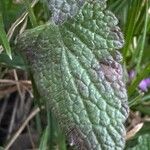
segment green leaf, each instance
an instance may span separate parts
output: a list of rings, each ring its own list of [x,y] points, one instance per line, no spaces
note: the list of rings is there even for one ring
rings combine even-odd
[[[47,150],[47,146],[49,135],[49,126],[47,126],[42,136],[39,148],[41,150]]]
[[[2,15],[1,10],[0,13],[0,40],[2,43],[6,51],[6,52],[10,58],[11,59],[12,59],[11,52],[11,50],[8,39],[7,38],[6,31],[5,33],[4,27]]]
[[[24,0],[26,6],[28,10],[31,23],[33,27],[36,27],[38,24],[36,20],[36,18],[32,7],[29,0]]]
[[[2,52],[0,55],[0,64],[6,65],[8,67],[12,68],[16,68],[24,70],[28,67],[27,65],[26,68],[23,60],[22,57],[16,54],[12,53],[12,60],[10,59],[6,53]]]
[[[140,136],[139,135],[138,140],[135,146],[127,148],[125,149],[128,150],[149,150],[150,148],[150,141],[149,143],[150,138],[150,134],[145,134]]]
[[[68,0],[70,1],[62,0],[48,0],[49,6],[49,7],[52,11],[53,15],[52,18],[53,20],[56,24],[60,24],[67,20],[69,18],[71,18],[76,15],[79,10],[82,6],[85,0]]]
[[[4,148],[2,147],[0,147],[0,150],[4,150]]]
[[[17,46],[20,52],[22,50],[32,69],[33,77],[36,83],[41,96],[46,98],[54,115],[58,120],[61,127],[65,132],[70,145],[76,145],[78,149],[97,150],[112,150],[114,149],[119,150],[124,148],[125,142],[125,129],[123,124],[128,116],[127,96],[125,86],[123,82],[123,75],[122,68],[120,64],[121,56],[117,50],[123,46],[123,38],[119,28],[117,25],[118,22],[114,15],[109,11],[107,11],[102,3],[91,2],[89,3],[85,3],[84,7],[80,10],[78,15],[73,19],[59,26],[52,23],[48,25],[38,27],[27,31],[19,37]]]

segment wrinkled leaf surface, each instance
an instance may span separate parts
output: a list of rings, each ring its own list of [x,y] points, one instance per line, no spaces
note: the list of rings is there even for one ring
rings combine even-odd
[[[114,15],[109,11],[105,10],[103,3],[92,2],[88,3],[85,3],[82,9],[80,10],[78,15],[62,25],[58,26],[53,23],[30,30],[27,31],[18,38],[18,49],[22,51],[31,67],[32,72],[41,96],[45,98],[49,103],[51,109],[67,136],[70,145],[76,145],[78,149],[97,150],[123,150],[125,143],[125,132],[124,123],[128,115],[127,96],[124,82],[123,81],[123,75],[122,68],[120,64],[121,56],[117,50],[123,47],[123,38],[118,25],[117,27],[118,22]]]

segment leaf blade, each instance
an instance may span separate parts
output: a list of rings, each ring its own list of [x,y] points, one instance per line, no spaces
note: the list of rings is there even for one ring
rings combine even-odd
[[[46,97],[54,114],[65,132],[71,145],[75,145],[79,148],[92,149],[123,149],[125,144],[125,129],[123,125],[128,115],[127,97],[124,83],[122,77],[123,77],[121,64],[119,64],[121,57],[116,50],[123,46],[123,39],[120,30],[117,26],[118,21],[111,12],[105,10],[103,5],[95,3],[86,3],[83,8],[75,18],[70,21],[58,26],[52,23],[47,26],[42,26],[24,33],[20,38],[18,42],[18,48],[23,50],[31,66],[34,78],[36,82],[42,97]],[[97,21],[95,25],[95,20]]]
[[[8,55],[10,59],[12,59],[11,52],[11,50],[8,39],[7,38],[6,31],[5,33],[3,22],[2,14],[0,11],[0,38],[5,49],[7,54]]]

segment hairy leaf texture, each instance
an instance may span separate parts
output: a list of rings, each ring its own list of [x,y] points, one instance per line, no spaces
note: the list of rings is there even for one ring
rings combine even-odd
[[[75,16],[79,11],[82,7],[84,5],[85,1],[91,2],[96,1],[98,1],[103,8],[106,7],[106,0],[48,0],[49,8],[51,10],[52,14],[52,20],[57,24],[61,24],[66,21],[66,20]]]
[[[125,86],[123,82],[123,75],[122,68],[120,64],[121,56],[117,50],[123,47],[123,37],[117,24],[118,22],[114,15],[109,11],[106,10],[104,1],[102,2],[91,1],[85,3],[83,7],[76,16],[63,24],[58,26],[53,23],[30,30],[27,31],[18,38],[18,49],[22,51],[25,56],[27,61],[31,67],[34,79],[36,83],[41,96],[45,98],[49,103],[50,108],[59,122],[65,133],[71,145],[76,145],[77,149],[88,150],[123,150],[125,143],[125,133],[124,123],[128,115],[127,96]]]
[[[79,10],[82,6],[83,5],[85,0],[48,0],[50,10],[51,10],[53,14],[52,18],[53,20],[56,24],[60,24],[62,23],[69,18],[71,18],[77,14]]]

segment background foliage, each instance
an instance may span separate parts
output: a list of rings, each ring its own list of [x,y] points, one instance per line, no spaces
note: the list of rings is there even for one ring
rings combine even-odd
[[[21,33],[26,29],[30,29],[46,23],[49,19],[51,15],[48,9],[46,0],[35,0],[31,1],[27,0],[1,0],[0,3],[0,100],[0,145],[6,149],[12,148],[16,150],[16,148],[25,149],[29,148],[33,149],[38,148],[43,150],[55,148],[64,150],[67,146],[64,138],[57,126],[57,123],[52,116],[48,109],[43,109],[42,105],[37,95],[33,97],[34,85],[32,90],[30,78],[27,75],[24,62],[20,56],[13,47],[16,40],[17,35]],[[121,52],[123,56],[123,63],[125,78],[126,79],[129,98],[129,103],[131,111],[129,118],[126,124],[127,134],[127,144],[126,149],[133,149],[148,150],[150,147],[148,140],[150,136],[150,128],[149,124],[150,120],[150,95],[149,91],[150,83],[150,19],[150,1],[146,0],[143,1],[139,0],[108,0],[108,6],[110,10],[115,13],[119,20],[119,25],[124,33],[125,41],[125,45]],[[41,110],[36,106],[40,104],[41,106]],[[26,143],[21,141],[28,141]]]

